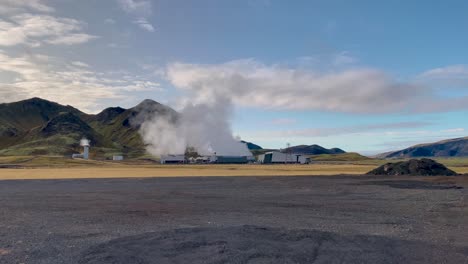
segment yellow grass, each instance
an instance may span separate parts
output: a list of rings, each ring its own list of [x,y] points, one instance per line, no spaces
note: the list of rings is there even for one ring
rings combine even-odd
[[[84,178],[117,178],[162,177],[218,176],[260,176],[325,175],[348,174],[363,174],[374,168],[374,166],[362,165],[355,165],[339,164],[335,165],[321,164],[313,164],[309,165],[143,165],[139,166],[135,165],[121,165],[87,168],[34,168],[12,169],[0,169],[0,179],[61,179]]]
[[[5,179],[61,179],[84,178],[108,178],[153,177],[179,177],[202,176],[269,176],[314,175],[363,174],[381,165],[377,162],[361,163],[350,163],[346,162],[342,163],[335,162],[329,163],[316,163],[308,165],[287,165],[283,164],[273,165],[195,165],[165,165],[155,164],[151,161],[139,160],[128,160],[121,162],[86,160],[74,160],[61,157],[47,156],[18,156],[14,157],[0,157],[0,165],[15,165],[20,168],[0,168],[0,180]],[[440,161],[447,165],[451,169],[459,173],[464,173],[468,174],[468,159],[441,159]],[[381,163],[388,161],[378,161]]]

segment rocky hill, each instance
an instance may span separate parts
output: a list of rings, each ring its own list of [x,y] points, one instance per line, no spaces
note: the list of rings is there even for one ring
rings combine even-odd
[[[369,175],[387,175],[396,176],[400,175],[402,176],[406,175],[413,176],[454,176],[458,174],[449,169],[442,164],[430,159],[424,158],[422,159],[411,159],[411,160],[385,164],[367,173]]]
[[[143,121],[150,116],[157,115],[169,115],[176,119],[177,112],[166,106],[151,100],[146,100],[134,107],[129,109],[118,107],[107,108],[98,114],[94,115],[84,113],[70,106],[65,106],[39,98],[34,98],[12,103],[0,103],[0,155],[67,155],[79,151],[79,140],[84,136],[92,141],[92,154],[100,156],[111,155],[117,153],[122,153],[128,155],[141,155],[145,152],[143,143],[138,133],[138,128]]]
[[[383,153],[376,156],[378,158],[400,158],[423,157],[459,157],[468,156],[468,137],[464,137],[462,138],[458,138],[445,140],[433,143],[423,144],[416,145],[405,149],[396,151]]]

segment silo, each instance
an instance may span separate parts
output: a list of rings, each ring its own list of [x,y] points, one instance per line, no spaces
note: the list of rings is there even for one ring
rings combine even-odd
[[[80,145],[84,148],[83,153],[83,159],[89,159],[89,155],[90,141],[87,139],[83,139],[80,141]]]

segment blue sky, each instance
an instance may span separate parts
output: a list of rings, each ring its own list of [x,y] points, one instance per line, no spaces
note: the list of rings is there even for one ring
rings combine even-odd
[[[409,145],[454,137],[466,136],[468,107],[468,33],[467,1],[285,1],[263,0],[228,1],[128,0],[83,1],[61,0],[0,0],[0,102],[9,102],[36,96],[75,106],[87,112],[96,112],[108,106],[131,107],[147,97],[179,109],[184,103],[208,103],[216,96],[223,95],[232,101],[232,126],[233,134],[266,147],[277,148],[290,144],[317,144],[370,154],[405,147]]]

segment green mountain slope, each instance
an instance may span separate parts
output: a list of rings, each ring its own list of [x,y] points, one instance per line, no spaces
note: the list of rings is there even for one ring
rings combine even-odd
[[[381,158],[399,158],[422,157],[464,157],[468,156],[468,137],[464,137],[462,138],[458,138],[445,140],[433,143],[423,144],[416,145],[405,149],[396,151],[383,153],[376,156],[376,157]]]
[[[0,155],[68,155],[80,151],[79,140],[84,137],[88,138],[92,143],[91,153],[96,156],[103,157],[117,153],[121,153],[131,156],[143,155],[146,151],[137,129],[145,119],[157,115],[168,115],[173,118],[177,118],[177,112],[170,108],[151,100],[146,100],[133,108],[127,109],[118,107],[108,108],[96,115],[86,114],[70,106],[65,106],[38,98],[33,98],[28,100],[0,105]]]

